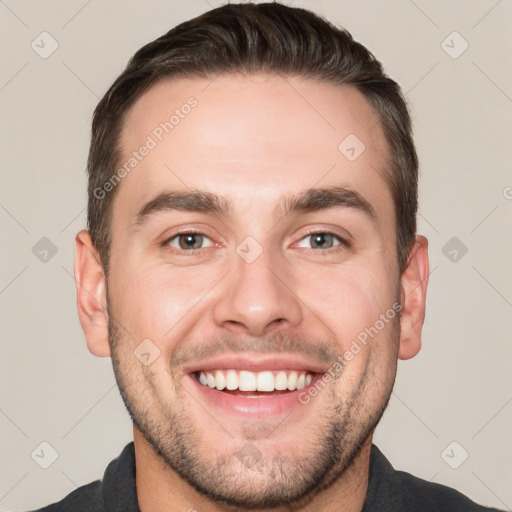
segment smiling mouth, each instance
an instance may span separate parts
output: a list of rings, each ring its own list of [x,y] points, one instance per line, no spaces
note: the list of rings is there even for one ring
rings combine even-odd
[[[246,398],[258,398],[283,395],[293,391],[299,390],[309,386],[315,377],[315,373],[308,371],[286,370],[271,370],[258,372],[230,369],[226,370],[222,369],[202,371],[194,372],[195,379],[202,385],[218,391]]]

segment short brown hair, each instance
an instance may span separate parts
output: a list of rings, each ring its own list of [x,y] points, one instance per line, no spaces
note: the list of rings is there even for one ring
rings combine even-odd
[[[100,256],[104,271],[108,275],[111,234],[111,210],[117,187],[110,192],[99,197],[97,192],[114,174],[120,158],[119,142],[125,117],[138,98],[159,80],[174,77],[212,77],[222,73],[245,74],[263,71],[319,80],[339,85],[351,85],[363,94],[378,115],[389,147],[391,157],[390,168],[386,175],[394,201],[397,241],[398,269],[403,270],[416,233],[418,162],[412,135],[411,121],[405,100],[397,83],[385,74],[382,66],[367,48],[354,40],[348,31],[337,27],[306,9],[288,7],[277,3],[249,4],[230,4],[214,9],[181,24],[136,52],[121,75],[117,78],[95,109],[92,126],[92,134],[88,162],[88,228],[93,242]]]

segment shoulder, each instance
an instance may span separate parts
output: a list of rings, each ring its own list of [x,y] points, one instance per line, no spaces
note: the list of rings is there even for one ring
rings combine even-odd
[[[58,502],[44,507],[33,512],[80,512],[84,511],[91,512],[105,512],[105,508],[101,490],[101,484],[100,480],[96,481],[80,487],[66,496],[65,498]]]
[[[429,482],[413,476],[406,472],[396,471],[396,479],[401,491],[405,504],[411,504],[410,510],[419,512],[481,512],[487,511],[500,512],[495,509],[485,507],[474,502],[458,491],[452,488],[436,483]]]
[[[66,496],[60,501],[39,509],[35,512],[106,512],[110,510],[121,510],[125,512],[139,512],[136,493],[134,445],[132,441],[125,447],[120,455],[109,463],[104,473],[102,480],[98,480],[78,488]]]
[[[367,499],[365,505],[364,512],[376,510],[384,511],[433,512],[500,512],[496,509],[488,508],[477,504],[461,493],[452,488],[437,483],[433,483],[416,477],[406,472],[395,470],[391,464],[375,445],[372,445],[370,464],[370,478]]]

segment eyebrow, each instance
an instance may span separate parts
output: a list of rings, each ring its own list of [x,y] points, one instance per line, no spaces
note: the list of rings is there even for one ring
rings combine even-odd
[[[280,213],[284,216],[296,212],[306,212],[317,211],[325,209],[342,207],[354,209],[364,214],[374,222],[378,218],[372,205],[358,192],[350,188],[334,187],[317,188],[309,189],[302,193],[284,198]]]
[[[189,191],[175,191],[163,192],[143,205],[136,215],[134,227],[141,227],[152,217],[161,212],[174,211],[182,211],[210,213],[233,218],[233,206],[229,199],[207,191],[199,190],[191,190]],[[308,189],[301,193],[281,198],[277,209],[282,217],[292,213],[301,212],[310,212],[342,207],[354,209],[364,214],[375,223],[377,218],[374,207],[358,192],[350,188],[333,186],[329,187]]]

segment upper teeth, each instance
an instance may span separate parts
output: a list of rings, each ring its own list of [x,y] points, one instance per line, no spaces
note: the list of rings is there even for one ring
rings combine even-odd
[[[261,372],[239,371],[231,369],[227,370],[200,371],[199,378],[200,383],[211,388],[233,390],[239,389],[241,391],[263,391],[270,392],[276,390],[299,390],[310,384],[313,378],[313,375],[304,371],[299,372],[295,371],[265,371]]]

